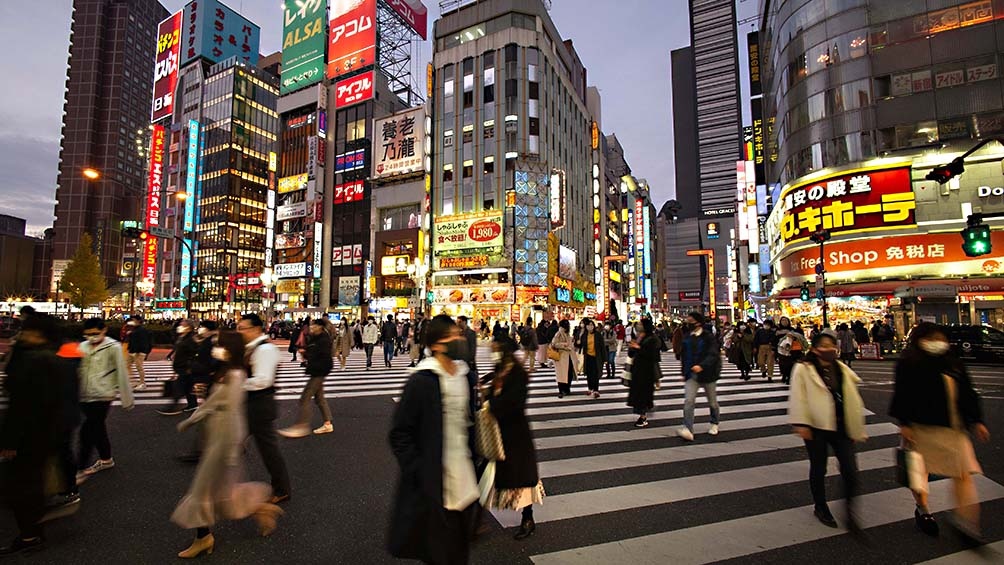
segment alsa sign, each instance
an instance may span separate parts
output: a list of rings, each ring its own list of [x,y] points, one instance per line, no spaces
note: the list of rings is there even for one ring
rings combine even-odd
[[[341,109],[362,102],[372,99],[374,95],[375,72],[371,70],[351,78],[336,83],[336,108]]]

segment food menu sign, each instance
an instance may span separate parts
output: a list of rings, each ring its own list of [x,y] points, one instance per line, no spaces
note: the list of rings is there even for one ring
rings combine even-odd
[[[474,304],[513,304],[513,286],[479,286],[471,288],[459,287],[434,289],[434,302],[438,303],[453,304],[469,303]]]
[[[501,253],[504,243],[503,230],[505,213],[501,210],[436,217],[433,228],[433,247],[435,257],[475,255],[481,255],[487,253]]]
[[[810,238],[811,234],[821,229],[829,230],[833,234],[899,229],[916,225],[916,206],[909,165],[878,169],[862,169],[815,181],[796,185],[784,193],[771,215],[771,225],[776,225],[777,243],[779,247]]]
[[[402,112],[375,121],[374,132],[380,138],[374,151],[373,166],[373,178],[384,178],[424,171],[425,109],[421,107]]]

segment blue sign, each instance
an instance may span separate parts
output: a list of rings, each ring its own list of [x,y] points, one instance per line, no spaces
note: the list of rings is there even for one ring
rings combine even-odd
[[[765,216],[769,214],[766,185],[756,185],[756,199],[757,215]]]
[[[760,244],[758,258],[759,258],[760,272],[764,275],[771,275],[770,256],[770,248],[769,244]]]
[[[363,169],[365,166],[365,150],[361,149],[355,151],[347,152],[336,156],[335,167],[335,172],[337,173]]]
[[[327,128],[326,119],[326,109],[318,109],[317,129],[317,133],[318,137],[322,138],[326,138],[326,132]]]
[[[201,57],[215,63],[234,57],[249,65],[257,65],[259,56],[260,40],[260,27],[217,0],[193,0],[184,7],[182,25],[181,65]]]
[[[752,293],[761,293],[761,279],[759,265],[756,263],[749,263],[748,266],[749,288]]]
[[[558,288],[554,291],[556,292],[555,296],[557,301],[566,303],[570,301],[571,297],[570,290],[566,289]]]
[[[189,120],[189,126],[187,168],[186,173],[186,191],[188,196],[185,201],[184,212],[184,232],[192,232],[194,228],[194,216],[196,184],[198,173],[199,143],[199,122],[195,120]]]

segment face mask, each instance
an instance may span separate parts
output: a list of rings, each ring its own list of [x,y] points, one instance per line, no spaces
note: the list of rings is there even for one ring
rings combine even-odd
[[[936,356],[941,356],[947,353],[951,346],[946,342],[938,340],[922,340],[918,342],[921,349],[929,354]]]
[[[452,360],[462,360],[466,358],[467,351],[466,342],[458,339],[446,343],[447,348],[445,355]]]
[[[211,352],[212,358],[222,361],[227,361],[227,357],[228,357],[226,348],[221,347],[213,347]]]
[[[200,327],[199,329],[198,327],[197,334],[200,336],[204,336],[209,331],[204,327]]]
[[[95,336],[90,336],[88,337],[88,341],[93,345],[97,345],[101,343],[104,339],[104,335],[93,335]]]
[[[185,326],[179,326],[175,329],[177,334],[182,334],[188,331],[188,328]]]
[[[499,364],[502,360],[503,357],[501,352],[494,351],[492,352],[491,353],[491,359],[494,365],[495,364]]]
[[[834,362],[838,357],[838,353],[836,349],[817,349],[815,352],[818,357],[823,360],[829,362]]]
[[[138,326],[138,322],[133,321],[129,321],[131,322],[128,322],[128,325],[133,327]]]

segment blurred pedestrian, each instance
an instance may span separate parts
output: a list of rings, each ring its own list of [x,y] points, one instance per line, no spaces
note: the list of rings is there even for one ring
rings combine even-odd
[[[237,326],[237,330],[246,343],[242,362],[248,367],[248,376],[242,385],[247,393],[246,411],[249,434],[253,437],[266,468],[270,474],[273,493],[270,502],[276,504],[289,499],[291,492],[289,474],[278,444],[278,438],[274,425],[278,412],[278,408],[275,397],[275,383],[280,354],[279,350],[267,340],[267,336],[263,332],[263,323],[259,315],[251,313],[243,316]]]
[[[573,339],[570,333],[570,322],[566,319],[557,324],[558,330],[550,341],[550,349],[558,353],[559,358],[555,363],[555,375],[558,386],[558,398],[562,398],[566,395],[571,395],[571,384],[575,379],[575,370],[572,358],[573,348]]]
[[[659,363],[661,341],[656,333],[650,318],[643,318],[640,332],[636,332],[637,339],[628,345],[628,355],[631,359],[629,389],[627,405],[632,407],[638,418],[633,426],[640,428],[648,427],[648,413],[654,409],[654,389],[658,374],[657,367]]]
[[[982,442],[988,442],[990,435],[983,421],[979,395],[974,388],[964,364],[951,353],[946,328],[924,321],[913,329],[906,348],[896,364],[894,392],[889,413],[898,420],[905,445],[920,454],[924,464],[924,477],[930,474],[951,478],[954,486],[956,526],[964,538],[972,544],[981,544],[979,499],[972,476],[983,472],[975,456],[970,436]],[[913,492],[916,503],[915,519],[919,528],[929,535],[937,535],[939,528],[928,506],[928,489],[926,484]]]
[[[731,335],[731,346],[729,352],[730,359],[740,371],[741,378],[746,381],[750,380],[750,374],[754,359],[754,336],[749,326],[744,323],[738,323]]]
[[[338,359],[340,364],[340,370],[345,372],[348,358],[351,354],[353,343],[352,333],[346,320],[342,320],[336,330],[333,346],[334,354]]]
[[[717,400],[717,384],[721,371],[721,353],[717,339],[705,325],[707,321],[702,313],[695,311],[688,314],[686,321],[687,331],[682,344],[681,367],[685,382],[684,418],[684,426],[677,431],[677,435],[687,441],[693,440],[695,402],[698,390],[703,387],[709,405],[710,421],[709,435],[716,436],[719,432],[719,406]]]
[[[43,314],[34,314],[23,321],[18,340],[18,353],[7,366],[4,384],[8,397],[8,404],[0,434],[0,457],[7,461],[8,468],[4,483],[6,497],[15,517],[19,533],[8,545],[0,548],[0,555],[8,555],[38,548],[43,544],[41,521],[45,511],[45,484],[46,466],[57,453],[63,435],[64,421],[62,392],[66,385],[65,375],[72,369],[55,354],[60,338],[56,319]]]
[[[598,330],[594,320],[587,318],[583,322],[583,330],[579,340],[579,350],[583,356],[584,371],[587,381],[587,395],[595,399],[600,398],[599,387],[600,379],[607,356],[606,344],[603,333]]]
[[[172,369],[175,373],[175,377],[163,383],[173,401],[166,408],[156,411],[162,415],[176,415],[185,412],[193,412],[198,406],[196,397],[192,391],[194,384],[192,372],[192,367],[199,349],[199,345],[196,340],[193,320],[183,319],[176,328],[177,338],[174,348],[174,358],[172,362]],[[184,397],[186,401],[185,409],[179,409],[179,400]]]
[[[80,388],[79,369],[84,356],[79,345],[64,327],[62,333],[62,343],[56,354],[65,364],[65,370],[60,371],[58,382],[61,402],[62,426],[58,448],[58,457],[61,474],[61,489],[55,498],[50,500],[50,506],[71,506],[81,502],[76,481],[77,464],[73,449],[73,442],[76,430],[80,424]]]
[[[298,414],[296,422],[293,426],[280,430],[279,434],[289,438],[300,438],[305,437],[311,433],[310,424],[311,413],[310,402],[314,402],[321,413],[323,420],[322,426],[313,430],[313,434],[324,434],[333,432],[331,412],[329,405],[325,397],[324,380],[330,373],[333,367],[332,350],[332,340],[325,330],[323,322],[319,319],[313,321],[309,327],[310,331],[308,336],[305,357],[307,363],[306,372],[309,378],[300,397]]]
[[[128,334],[127,348],[129,359],[129,365],[135,366],[139,379],[139,383],[135,389],[140,391],[145,390],[146,386],[144,363],[152,350],[152,340],[150,332],[145,328],[142,316],[132,316],[126,324],[132,329]]]
[[[486,508],[506,510],[522,510],[522,518],[520,527],[513,537],[517,540],[525,539],[535,533],[532,505],[541,503],[545,494],[538,472],[536,453],[528,420],[525,413],[528,394],[529,375],[515,355],[518,345],[509,338],[492,342],[492,356],[495,369],[484,378],[488,386],[484,393],[491,413],[497,421],[501,435],[505,459],[489,463],[494,465],[494,481],[485,503]]]
[[[383,348],[385,367],[390,368],[392,365],[392,360],[394,356],[394,349],[398,334],[397,325],[394,321],[393,315],[388,314],[386,320],[380,330],[380,338],[383,344]]]
[[[466,356],[463,360],[468,366],[472,374],[472,378],[476,381],[479,376],[477,364],[477,360],[478,338],[476,333],[469,325],[469,319],[465,316],[457,316],[457,324],[466,343]]]
[[[241,336],[228,331],[221,334],[212,354],[220,363],[212,391],[204,404],[187,419],[177,425],[179,432],[198,422],[205,421],[207,443],[188,491],[178,504],[171,516],[172,521],[183,528],[196,530],[196,538],[189,547],[177,554],[181,558],[194,558],[203,553],[211,554],[214,548],[215,540],[210,530],[220,518],[235,520],[252,516],[257,523],[260,535],[268,536],[275,530],[278,517],[282,515],[281,509],[269,502],[270,488],[266,483],[238,482],[244,475],[243,464],[243,443],[247,433],[244,415],[245,392],[243,386],[246,376],[244,365],[245,348]]]
[[[202,396],[206,396],[210,393],[220,362],[212,356],[212,351],[217,343],[219,332],[219,324],[212,320],[202,320],[196,332],[197,353],[193,361],[191,370],[194,395],[197,388]],[[199,432],[195,437],[193,446],[190,452],[179,457],[182,462],[191,463],[197,463],[200,457],[205,434]]]
[[[775,334],[775,340],[777,344],[775,348],[778,356],[778,363],[783,383],[790,384],[791,373],[796,363],[801,360],[809,346],[808,342],[805,338],[800,329],[792,327],[790,320],[786,317],[780,317],[779,326]]]
[[[830,330],[822,330],[812,339],[810,352],[792,369],[789,403],[789,421],[795,433],[804,440],[810,461],[809,481],[814,504],[814,516],[825,525],[836,529],[837,523],[828,507],[825,489],[828,453],[831,447],[839,463],[847,509],[847,528],[853,533],[860,532],[854,512],[854,501],[858,488],[857,467],[853,444],[865,441],[865,408],[857,387],[862,380],[850,368],[839,361],[839,350],[835,334]]]
[[[132,410],[134,403],[128,372],[120,343],[106,335],[107,329],[104,320],[97,318],[86,319],[83,325],[83,336],[87,339],[78,346],[83,356],[80,366],[80,408],[84,418],[80,431],[80,435],[76,481],[78,485],[97,473],[115,467],[106,425],[106,420],[113,400],[119,395],[123,409]],[[91,453],[97,448],[98,459],[90,465]]]
[[[604,363],[607,378],[612,379],[616,378],[616,360],[618,344],[616,333],[610,321],[608,320],[604,323],[603,336],[603,340],[606,352],[606,356]]]
[[[773,346],[774,336],[775,330],[773,321],[769,319],[764,322],[762,326],[756,329],[754,336],[754,346],[757,358],[757,362],[762,378],[766,378],[768,382],[772,382],[774,372],[775,356]]]
[[[466,343],[450,316],[438,315],[428,322],[423,344],[431,353],[410,377],[395,410],[389,441],[401,472],[392,512],[389,549],[394,557],[419,559],[427,563],[463,564],[468,562],[470,541],[473,533],[479,492],[470,443],[473,416],[469,368],[462,360],[466,354]]]

